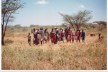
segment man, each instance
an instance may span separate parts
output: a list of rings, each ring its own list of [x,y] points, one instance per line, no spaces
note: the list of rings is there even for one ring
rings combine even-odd
[[[39,32],[41,36],[40,41],[42,46],[44,37],[44,32],[43,27],[42,29],[41,27]]]
[[[85,40],[85,33],[83,29],[81,34],[82,40],[83,43]]]
[[[78,31],[77,29],[75,32],[75,39],[77,43],[77,39],[78,35],[77,37]]]
[[[69,29],[65,28],[65,38],[68,42],[67,38],[68,36],[68,30]]]
[[[58,32],[58,41],[61,41],[61,27]]]
[[[53,27],[50,33],[50,38],[52,43],[54,43],[56,38],[56,34]]]
[[[33,28],[33,33],[32,31],[33,35],[33,43],[34,45],[36,41],[34,40],[36,40],[35,37],[36,32],[35,34],[36,30],[37,29]]]
[[[57,44],[59,39],[59,32],[58,28],[55,29],[56,37],[54,44]]]
[[[77,43],[79,41],[80,43],[80,34],[81,36],[80,30],[76,30],[75,34],[76,40]]]
[[[70,27],[69,26],[68,33],[68,40],[66,41],[71,42],[72,40],[72,31]]]
[[[41,30],[37,29],[36,36],[36,45],[40,44],[41,40],[41,36],[40,31]]]
[[[78,31],[77,40],[80,42],[81,33],[79,29]]]
[[[49,40],[49,32],[47,31],[47,27],[44,31],[44,38],[45,42],[48,42]]]
[[[65,42],[64,41],[64,31],[65,30],[61,29],[61,41]]]

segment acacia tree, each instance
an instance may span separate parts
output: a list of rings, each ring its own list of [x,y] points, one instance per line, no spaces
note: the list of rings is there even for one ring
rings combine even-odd
[[[13,21],[14,17],[13,15],[15,14],[17,10],[23,7],[23,4],[20,3],[20,0],[2,0],[2,24],[1,22],[2,30],[2,45],[6,44],[4,43],[4,39],[7,27],[8,23],[12,21]]]
[[[92,18],[91,13],[90,11],[85,10],[83,11],[79,11],[77,14],[71,15],[64,14],[60,13],[61,16],[63,16],[63,19],[65,23],[70,24],[70,26],[74,28],[75,29],[80,30],[78,29],[82,26],[81,25],[87,22]]]

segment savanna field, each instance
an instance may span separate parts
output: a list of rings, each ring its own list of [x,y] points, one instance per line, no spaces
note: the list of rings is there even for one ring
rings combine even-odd
[[[107,32],[106,28],[100,30],[96,27],[97,28],[90,28],[84,29],[86,33],[86,38],[85,42],[79,42],[81,43],[75,41],[74,43],[67,43],[66,41],[62,42],[60,42],[57,44],[53,44],[50,42],[46,43],[42,45],[35,45],[29,46],[27,40],[27,36],[31,29],[30,27],[21,27],[17,28],[13,27],[11,28],[7,28],[5,40],[5,46],[2,46],[2,70],[106,70],[107,68]],[[99,34],[100,32],[103,37],[101,40],[98,40],[98,32]],[[91,37],[90,34],[92,33],[96,34],[95,36]],[[49,31],[51,28],[52,27],[48,27]],[[32,36],[34,35],[32,34],[31,34]],[[33,40],[33,37],[32,38]]]

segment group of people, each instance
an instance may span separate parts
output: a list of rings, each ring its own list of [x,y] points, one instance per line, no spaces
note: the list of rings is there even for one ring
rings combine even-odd
[[[73,31],[70,27],[68,28],[64,28],[66,29],[61,28],[59,29],[55,27],[54,29],[53,27],[50,33],[47,28],[45,29],[42,28],[38,29],[33,28],[31,32],[32,34],[33,32],[33,44],[37,45],[40,44],[41,44],[41,45],[50,41],[51,43],[56,44],[61,41],[65,42],[63,41],[66,40],[68,42],[74,42],[76,39],[76,42],[80,42],[80,40],[81,38],[83,43],[85,39],[85,34],[84,30],[80,31],[80,30]],[[28,42],[30,46],[31,44],[31,35],[29,32],[28,37]]]

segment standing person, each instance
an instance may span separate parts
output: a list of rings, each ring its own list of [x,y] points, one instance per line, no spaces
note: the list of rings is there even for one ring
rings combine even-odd
[[[64,31],[65,30],[61,29],[61,41],[65,42],[64,41]]]
[[[45,42],[48,42],[49,40],[49,32],[47,31],[47,27],[44,31],[44,38]]]
[[[61,37],[62,29],[61,27],[58,32],[58,41],[61,41]]]
[[[35,36],[36,32],[35,34],[36,30],[37,29],[33,28],[33,44],[37,43],[36,42]]]
[[[78,31],[78,35],[77,40],[80,42],[81,33],[79,29]]]
[[[76,42],[78,42],[78,30],[76,30],[75,35]]]
[[[75,32],[75,36],[74,36],[77,43],[77,29]]]
[[[85,33],[83,29],[81,34],[82,40],[83,43],[85,40]]]
[[[43,27],[42,29],[41,27],[39,32],[41,36],[40,41],[42,46],[44,37],[44,32]]]
[[[50,38],[52,43],[54,43],[56,38],[54,29],[53,27],[50,33]]]
[[[28,43],[31,47],[31,36],[29,32],[27,38],[28,36]]]
[[[58,28],[55,28],[55,31],[56,35],[55,33],[56,38],[54,44],[57,44],[59,39],[59,32]]]
[[[69,29],[65,28],[65,38],[68,42],[68,30]]]
[[[75,33],[73,31],[72,33],[72,42],[74,42],[75,37]]]
[[[72,40],[72,31],[70,27],[69,26],[68,33],[68,42],[71,42]]]
[[[40,41],[40,38],[39,29],[36,29],[35,34],[35,45],[38,45]]]
[[[41,40],[40,30],[38,29],[37,28],[36,39],[36,45],[40,44]]]

